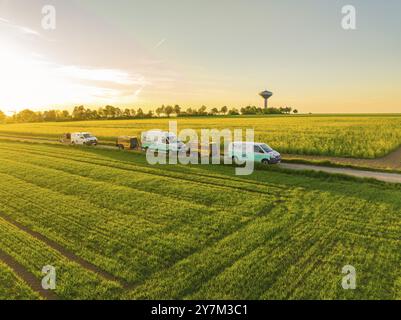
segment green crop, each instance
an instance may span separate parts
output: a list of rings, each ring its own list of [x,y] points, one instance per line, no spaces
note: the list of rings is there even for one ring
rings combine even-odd
[[[40,281],[43,265],[54,265],[58,271],[58,283],[55,294],[62,299],[308,299],[398,299],[401,294],[401,253],[400,234],[401,190],[400,186],[302,173],[292,174],[276,168],[258,171],[247,177],[235,176],[232,166],[148,165],[143,154],[85,148],[0,141],[0,248]],[[0,264],[0,298],[8,294],[12,298],[38,298],[7,266]],[[345,290],[341,287],[342,267],[349,264],[357,268],[357,290]]]

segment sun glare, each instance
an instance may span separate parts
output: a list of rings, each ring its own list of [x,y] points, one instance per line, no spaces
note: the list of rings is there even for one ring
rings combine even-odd
[[[62,90],[65,83],[53,74],[51,68],[43,61],[38,60],[35,55],[29,52],[25,52],[16,46],[5,43],[0,43],[0,106],[18,111],[24,108],[35,108],[68,98],[68,93]]]
[[[121,95],[121,91],[117,88],[102,87],[95,81],[99,79],[112,83],[133,87],[132,92],[126,95],[125,99],[134,100],[136,96],[135,91],[136,86],[141,86],[141,80],[130,79],[128,75],[122,72],[111,70],[96,70],[84,69],[76,66],[68,67],[57,64],[42,57],[32,52],[28,52],[14,44],[5,42],[0,42],[0,108],[7,112],[14,112],[27,108],[39,110],[51,106],[58,107],[72,105],[76,103],[106,103],[124,99]]]

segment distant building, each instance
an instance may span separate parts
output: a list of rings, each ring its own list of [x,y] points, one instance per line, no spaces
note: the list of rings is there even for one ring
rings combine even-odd
[[[265,90],[258,94],[264,99],[264,108],[267,109],[268,107],[268,100],[273,94],[272,92]]]

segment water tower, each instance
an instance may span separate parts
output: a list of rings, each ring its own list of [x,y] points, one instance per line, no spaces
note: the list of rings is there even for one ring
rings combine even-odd
[[[263,98],[264,98],[265,102],[264,100],[264,108],[267,109],[268,105],[268,99],[274,94],[271,92],[266,90],[262,92],[259,95]]]

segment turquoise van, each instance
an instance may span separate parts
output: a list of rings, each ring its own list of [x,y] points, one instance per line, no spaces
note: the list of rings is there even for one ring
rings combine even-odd
[[[269,164],[277,164],[281,162],[281,155],[266,144],[262,143],[248,142],[234,142],[228,145],[228,152],[233,161],[238,164],[243,163],[246,161],[252,161],[256,163]]]

